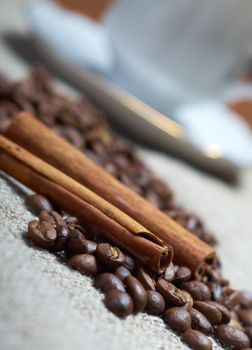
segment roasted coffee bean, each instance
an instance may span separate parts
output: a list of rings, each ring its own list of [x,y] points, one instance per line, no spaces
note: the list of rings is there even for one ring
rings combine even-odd
[[[26,198],[26,203],[27,203],[29,207],[31,207],[35,214],[39,215],[39,213],[43,210],[49,212],[53,210],[51,203],[49,202],[47,198],[41,195],[35,194],[34,194],[27,197]]]
[[[183,334],[181,338],[183,342],[185,342],[188,346],[194,350],[212,350],[212,344],[208,337],[202,333],[196,330],[190,329]]]
[[[147,295],[146,291],[144,287],[138,279],[132,276],[129,276],[125,278],[124,282],[126,286],[127,290],[133,301],[134,305],[134,311],[135,313],[140,312],[144,310],[147,302]]]
[[[125,257],[124,255],[119,248],[115,247],[112,247],[110,244],[106,243],[101,243],[97,245],[96,251],[95,253],[99,261],[106,266],[112,269],[115,269],[121,266],[125,263]]]
[[[195,281],[190,281],[182,284],[181,287],[184,291],[185,290],[190,293],[190,294],[194,300],[202,301],[209,300],[210,300],[211,296],[210,290],[209,289],[206,285],[201,282]]]
[[[79,230],[75,229],[71,229],[70,231],[68,243],[68,249],[70,253],[74,255],[88,253],[87,244],[87,243],[83,235]]]
[[[249,309],[252,308],[252,293],[248,291],[240,291],[240,296],[239,300],[241,307],[245,309]]]
[[[238,311],[238,315],[240,320],[244,326],[252,326],[252,309],[242,309]]]
[[[163,296],[166,301],[172,305],[177,306],[182,306],[188,303],[188,298],[187,293],[177,288],[172,284],[163,279],[159,279],[156,284],[156,288],[159,293]]]
[[[74,256],[68,260],[68,265],[72,268],[78,271],[82,274],[89,275],[95,275],[98,273],[99,269],[98,263],[96,259],[93,255],[87,254],[80,254]]]
[[[189,312],[182,308],[177,307],[173,307],[165,311],[164,316],[164,320],[167,325],[174,331],[180,334],[185,332],[187,329],[191,328],[191,317],[189,313]]]
[[[191,270],[189,268],[182,266],[183,267],[179,267],[176,273],[175,277],[173,281],[176,285],[180,285],[180,284],[189,280],[191,276]]]
[[[139,280],[143,285],[146,290],[155,290],[155,280],[147,273],[143,267],[139,267],[137,273],[137,277]]]
[[[240,298],[240,292],[236,291],[233,290],[228,287],[224,290],[223,288],[224,293],[224,297],[223,304],[224,305],[230,310],[234,309],[235,306],[239,304]]]
[[[124,266],[122,266],[118,267],[115,271],[115,275],[123,281],[124,281],[125,278],[129,276],[131,276],[131,272]]]
[[[219,325],[222,319],[222,314],[220,310],[215,306],[211,305],[206,302],[199,301],[195,301],[193,305],[194,309],[195,308],[203,314],[208,320],[212,325]]]
[[[46,222],[50,224],[55,226],[56,227],[55,217],[57,217],[58,214],[60,216],[58,213],[56,213],[57,215],[52,215],[53,211],[49,212],[48,212],[44,210],[42,210],[39,214],[39,221],[42,222]]]
[[[54,244],[56,240],[57,236],[57,234],[56,230],[53,225],[45,221],[41,222],[35,220],[28,223],[28,233],[29,237],[34,243],[40,247],[47,249],[51,248]]]
[[[252,342],[252,328],[250,325],[249,327],[245,327],[244,331],[245,331],[246,334],[250,340],[251,344]]]
[[[249,348],[250,344],[250,341],[247,335],[243,332],[229,325],[226,325],[222,324],[217,327],[215,331],[215,335],[218,340],[223,347],[232,348],[230,349],[236,350],[240,350],[245,348]]]
[[[169,266],[166,269],[163,275],[163,277],[166,281],[171,282],[174,280],[177,269],[177,266],[176,268],[172,262],[171,262]]]
[[[146,311],[151,314],[156,315],[160,315],[165,309],[165,302],[163,297],[159,292],[152,290],[147,290],[147,298]]]
[[[94,282],[94,286],[104,292],[108,292],[110,290],[115,289],[121,292],[125,292],[126,291],[123,283],[115,274],[111,273],[105,272],[96,277],[95,281]]]
[[[66,227],[68,226],[57,227],[57,238],[55,243],[53,247],[54,252],[59,252],[63,251],[66,247],[69,237],[69,229]]]
[[[90,254],[94,254],[96,250],[97,246],[97,243],[91,240],[86,240],[86,251],[87,249],[86,253]]]
[[[124,266],[125,266],[129,271],[134,272],[136,268],[136,264],[134,259],[129,255],[128,254],[124,254],[125,258]]]
[[[117,316],[121,318],[124,318],[133,313],[133,302],[129,294],[114,289],[107,292],[106,293],[104,302],[107,308]]]
[[[213,333],[213,328],[209,321],[207,319],[201,312],[196,309],[192,308],[189,312],[191,317],[192,322],[191,325],[192,329],[198,330],[199,331],[205,334],[209,335]]]
[[[225,306],[213,301],[207,301],[205,302],[215,307],[221,312],[222,316],[221,323],[229,323],[231,319],[231,314],[230,312]]]

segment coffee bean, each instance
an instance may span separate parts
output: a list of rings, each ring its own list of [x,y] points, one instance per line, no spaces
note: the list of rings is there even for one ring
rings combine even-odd
[[[53,247],[53,251],[55,252],[59,252],[63,251],[66,247],[67,241],[68,243],[69,235],[69,231],[67,227],[68,226],[57,227],[57,238],[55,243]]]
[[[94,254],[96,250],[97,246],[97,243],[91,240],[86,240],[86,253],[90,254]]]
[[[129,255],[128,254],[124,254],[125,258],[124,266],[131,272],[134,272],[136,268],[136,264],[134,259]]]
[[[139,280],[143,285],[146,290],[155,290],[155,280],[145,271],[143,267],[139,267],[137,273],[137,277]]]
[[[106,243],[102,243],[98,244],[96,249],[96,253],[95,253],[99,261],[106,266],[112,269],[115,269],[121,266],[125,263],[125,257],[124,255],[119,248],[115,247],[112,247],[110,244]]]
[[[222,316],[221,323],[229,323],[231,318],[231,314],[229,310],[223,305],[222,305],[219,303],[211,301],[206,301],[206,303],[211,305],[215,307],[221,312]]]
[[[165,311],[164,316],[164,320],[167,325],[174,331],[180,334],[185,332],[187,329],[191,328],[191,317],[189,313],[189,312],[182,308],[177,307],[173,307]]]
[[[194,300],[202,301],[209,300],[210,300],[211,296],[210,290],[209,289],[206,285],[201,282],[195,281],[190,281],[182,284],[181,287],[184,291],[185,290],[190,293],[190,294]]]
[[[243,309],[239,311],[238,314],[240,320],[244,326],[252,326],[252,309]]]
[[[232,310],[235,306],[239,304],[240,298],[240,292],[232,290],[229,287],[224,290],[224,296],[223,305],[224,305],[230,310]]]
[[[145,289],[141,283],[141,282],[136,279],[136,278],[132,276],[129,276],[125,278],[124,282],[126,286],[127,290],[133,301],[134,305],[134,309],[135,313],[143,311],[146,305],[147,301],[147,294]]]
[[[252,328],[250,325],[249,327],[245,327],[245,332],[248,337],[249,338],[251,343],[252,343]]]
[[[104,302],[107,308],[117,316],[121,318],[124,318],[133,313],[133,302],[131,298],[127,293],[118,291],[114,289],[107,292],[106,293]]]
[[[222,318],[222,314],[220,310],[215,306],[211,305],[206,302],[199,301],[195,301],[193,305],[193,306],[205,316],[212,325],[217,325],[221,322]]]
[[[239,301],[241,305],[242,308],[247,309],[252,308],[252,293],[248,291],[240,291],[240,297]]]
[[[171,282],[174,280],[177,269],[174,265],[175,264],[171,263],[170,264],[166,269],[163,275],[163,277],[166,281]]]
[[[93,255],[87,254],[80,254],[74,256],[68,260],[68,265],[72,268],[78,271],[82,274],[89,275],[95,275],[98,273],[99,269],[99,267],[96,259]]]
[[[163,296],[166,301],[172,305],[176,306],[180,306],[184,305],[188,303],[188,298],[187,293],[177,288],[172,284],[163,279],[159,279],[156,284],[156,288],[159,293]]]
[[[31,207],[34,212],[34,213],[38,215],[42,210],[49,212],[53,210],[51,203],[49,202],[47,198],[41,195],[35,194],[26,197],[26,202],[29,207]]]
[[[39,214],[39,221],[42,222],[46,222],[52,225],[54,225],[55,228],[56,226],[55,218],[57,218],[57,217],[55,214],[54,216],[52,215],[53,211],[52,212],[48,212],[44,210],[42,210]],[[60,216],[58,213],[57,214]]]
[[[152,290],[147,290],[147,298],[146,311],[151,314],[156,315],[160,315],[165,309],[165,302],[163,297],[159,292]]]
[[[183,342],[184,342],[190,347],[194,350],[212,350],[212,344],[208,337],[202,333],[196,330],[190,329],[183,334],[181,338]]]
[[[191,317],[192,323],[191,328],[199,331],[205,334],[209,335],[213,333],[213,327],[204,315],[196,309],[192,308],[189,312]]]
[[[189,268],[182,266],[183,267],[179,267],[176,273],[175,277],[173,281],[176,285],[178,285],[189,280],[191,276],[191,270]]]
[[[120,278],[123,282],[125,278],[131,275],[130,271],[124,266],[119,266],[121,267],[118,267],[115,271],[116,276],[119,278]]]
[[[111,273],[105,272],[96,277],[95,281],[94,282],[94,286],[104,292],[106,292],[110,290],[115,289],[121,292],[125,292],[126,291],[123,283],[115,274]]]
[[[83,235],[79,230],[75,229],[71,229],[70,231],[68,243],[68,249],[70,253],[74,255],[88,253],[87,244],[87,243]]]
[[[229,325],[220,324],[216,329],[215,334],[215,335],[218,340],[223,347],[232,348],[230,349],[236,350],[240,350],[245,348],[249,348],[250,345],[250,341],[247,335],[243,332]]]
[[[30,239],[37,245],[42,248],[48,249],[52,247],[56,241],[57,235],[56,229],[49,223],[45,221],[44,222],[40,222],[36,220],[32,221],[30,221],[28,225],[28,234]]]

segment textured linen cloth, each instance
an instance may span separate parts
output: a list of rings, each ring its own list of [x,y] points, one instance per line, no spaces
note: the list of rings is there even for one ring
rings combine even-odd
[[[168,330],[161,319],[143,313],[120,320],[107,310],[102,303],[103,296],[92,287],[91,279],[69,269],[53,255],[34,246],[26,237],[27,224],[33,217],[24,204],[24,188],[19,186],[1,173],[0,178],[0,348],[6,350],[42,350],[59,349],[63,350],[78,349],[125,350],[137,349],[168,350],[186,349],[177,336]],[[172,187],[179,203],[201,215],[207,225],[216,235],[219,240],[218,251],[224,266],[225,275],[230,278],[234,287],[252,289],[252,245],[251,236],[252,232],[251,211],[252,189],[252,170],[243,171],[239,187],[233,188],[226,184],[202,174],[186,165],[167,156],[145,150],[139,150],[144,159],[156,173],[166,180]],[[26,30],[20,11],[25,1],[10,0],[4,4],[1,0],[0,20],[1,32],[15,30],[21,32]],[[0,44],[0,67],[14,79],[19,79],[27,72],[27,68],[8,48],[3,39]],[[12,17],[7,17],[5,13],[12,13]]]

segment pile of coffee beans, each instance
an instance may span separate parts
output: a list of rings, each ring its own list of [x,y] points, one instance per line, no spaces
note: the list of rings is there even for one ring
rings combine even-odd
[[[52,79],[46,70],[41,66],[37,66],[34,70],[33,74],[27,79],[16,84],[10,83],[2,76],[0,76],[0,133],[4,132],[15,115],[19,112],[24,110],[32,113],[62,136],[81,150],[90,158],[102,167],[113,176],[139,194],[144,197],[184,227],[209,244],[215,244],[215,237],[207,231],[202,222],[195,214],[185,211],[175,202],[173,194],[170,188],[161,180],[155,177],[147,167],[142,163],[133,147],[109,129],[103,112],[90,103],[87,99],[83,98],[79,100],[75,99],[71,99],[58,94],[54,89]]]
[[[212,350],[212,343],[209,337],[215,338],[223,347],[234,350],[242,350],[249,349],[252,341],[252,293],[232,289],[226,279],[222,278],[218,261],[201,275],[195,278],[188,267],[175,265],[171,263],[163,274],[159,275],[148,269],[127,253],[106,240],[89,226],[73,217],[63,216],[55,211],[51,203],[44,197],[37,194],[27,197],[27,204],[38,216],[38,220],[31,221],[28,226],[28,236],[36,245],[57,254],[69,267],[93,278],[93,285],[104,294],[104,303],[108,309],[120,318],[124,318],[131,314],[142,312],[161,317],[169,328],[181,337],[182,341],[195,350]]]

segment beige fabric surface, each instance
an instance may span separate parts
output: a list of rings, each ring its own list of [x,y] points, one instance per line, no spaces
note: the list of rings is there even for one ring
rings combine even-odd
[[[107,311],[102,302],[103,296],[92,287],[91,280],[69,269],[54,256],[33,246],[25,237],[27,223],[34,216],[24,207],[22,190],[4,176],[0,176],[0,348],[5,350],[90,349],[113,350],[150,349],[155,350],[172,349],[187,349],[176,336],[168,330],[159,318],[141,314],[129,317],[122,321]],[[252,191],[252,171],[243,171],[241,175],[241,183],[239,187],[233,188],[216,179],[203,175],[187,166],[166,156],[145,150],[141,150],[142,156],[155,172],[167,180],[174,190],[179,203],[201,215],[210,229],[215,232],[220,242],[218,247],[223,263],[226,276],[231,279],[235,287],[252,289],[252,243],[251,239],[252,229],[251,211]],[[0,30],[26,30],[22,12],[24,1],[13,0],[1,1]],[[25,74],[27,68],[10,52],[3,40],[0,44],[0,66],[14,78],[19,78]],[[5,15],[11,11],[11,18]]]

